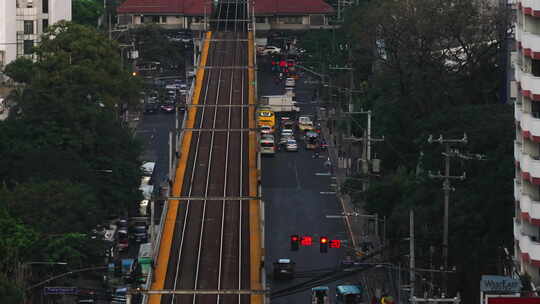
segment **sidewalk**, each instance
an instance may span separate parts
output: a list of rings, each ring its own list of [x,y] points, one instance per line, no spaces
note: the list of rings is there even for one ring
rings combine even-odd
[[[321,131],[328,144],[328,154],[331,164],[331,171],[335,177],[337,186],[336,195],[342,206],[345,217],[345,220],[351,241],[351,246],[359,257],[369,252],[382,246],[380,238],[376,234],[377,231],[371,219],[361,215],[366,215],[365,210],[361,207],[353,205],[350,195],[341,193],[342,186],[345,182],[347,178],[347,168],[345,167],[346,161],[338,156],[338,150],[334,143],[335,134],[331,133],[326,124],[327,118],[326,110],[319,109],[317,114],[321,122]],[[380,260],[379,256],[371,258],[373,260]]]

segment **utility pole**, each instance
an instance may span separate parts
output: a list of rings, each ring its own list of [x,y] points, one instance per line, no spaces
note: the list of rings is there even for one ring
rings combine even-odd
[[[443,234],[443,278],[443,289],[446,293],[447,289],[448,256],[448,235],[449,209],[450,191],[456,190],[450,185],[450,180],[464,180],[466,177],[466,172],[458,176],[452,176],[450,173],[450,158],[455,157],[468,160],[472,159],[485,160],[485,156],[478,154],[470,155],[461,153],[458,149],[452,149],[451,145],[460,144],[465,144],[468,142],[467,135],[465,134],[461,139],[444,139],[442,135],[441,135],[435,140],[431,134],[428,139],[428,143],[437,143],[445,145],[445,152],[442,153],[445,158],[445,172],[443,176],[439,171],[436,175],[429,172],[429,177],[433,179],[443,179],[444,203]]]
[[[414,303],[415,293],[415,252],[414,229],[414,210],[410,208],[409,212],[410,226],[410,234],[409,238],[410,252],[409,257],[410,255],[410,261],[409,265],[410,269],[410,299],[411,303]]]

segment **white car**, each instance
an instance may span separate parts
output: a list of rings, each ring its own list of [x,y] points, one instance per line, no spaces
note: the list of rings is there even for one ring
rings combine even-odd
[[[269,126],[261,126],[260,129],[261,134],[272,134],[273,132],[273,128]]]
[[[286,151],[295,152],[299,151],[298,150],[298,146],[296,140],[292,139],[289,139],[287,142],[285,147]]]
[[[293,137],[294,135],[294,131],[291,129],[282,129],[281,134],[282,137],[286,137],[289,136]]]
[[[286,78],[285,82],[285,86],[288,87],[294,87],[295,85],[295,79],[293,78]]]
[[[279,54],[281,53],[281,49],[275,46],[266,46],[262,51],[262,55]]]

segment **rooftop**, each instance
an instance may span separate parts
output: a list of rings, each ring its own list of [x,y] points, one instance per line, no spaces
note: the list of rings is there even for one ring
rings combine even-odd
[[[117,12],[121,14],[127,14],[131,13],[138,14],[145,14],[184,15],[204,15],[205,11],[205,4],[210,2],[203,0],[126,0],[118,7]],[[311,14],[327,14],[334,13],[334,9],[322,0],[297,0],[293,1],[287,0],[255,0],[255,13],[258,15],[288,15]],[[211,7],[207,5],[206,13],[211,13]]]

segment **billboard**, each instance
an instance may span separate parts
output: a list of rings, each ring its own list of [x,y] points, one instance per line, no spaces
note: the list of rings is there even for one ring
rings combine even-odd
[[[496,294],[510,294],[519,293],[522,287],[521,281],[517,279],[510,277],[501,276],[493,275],[482,275],[480,285],[480,290],[485,293]]]

